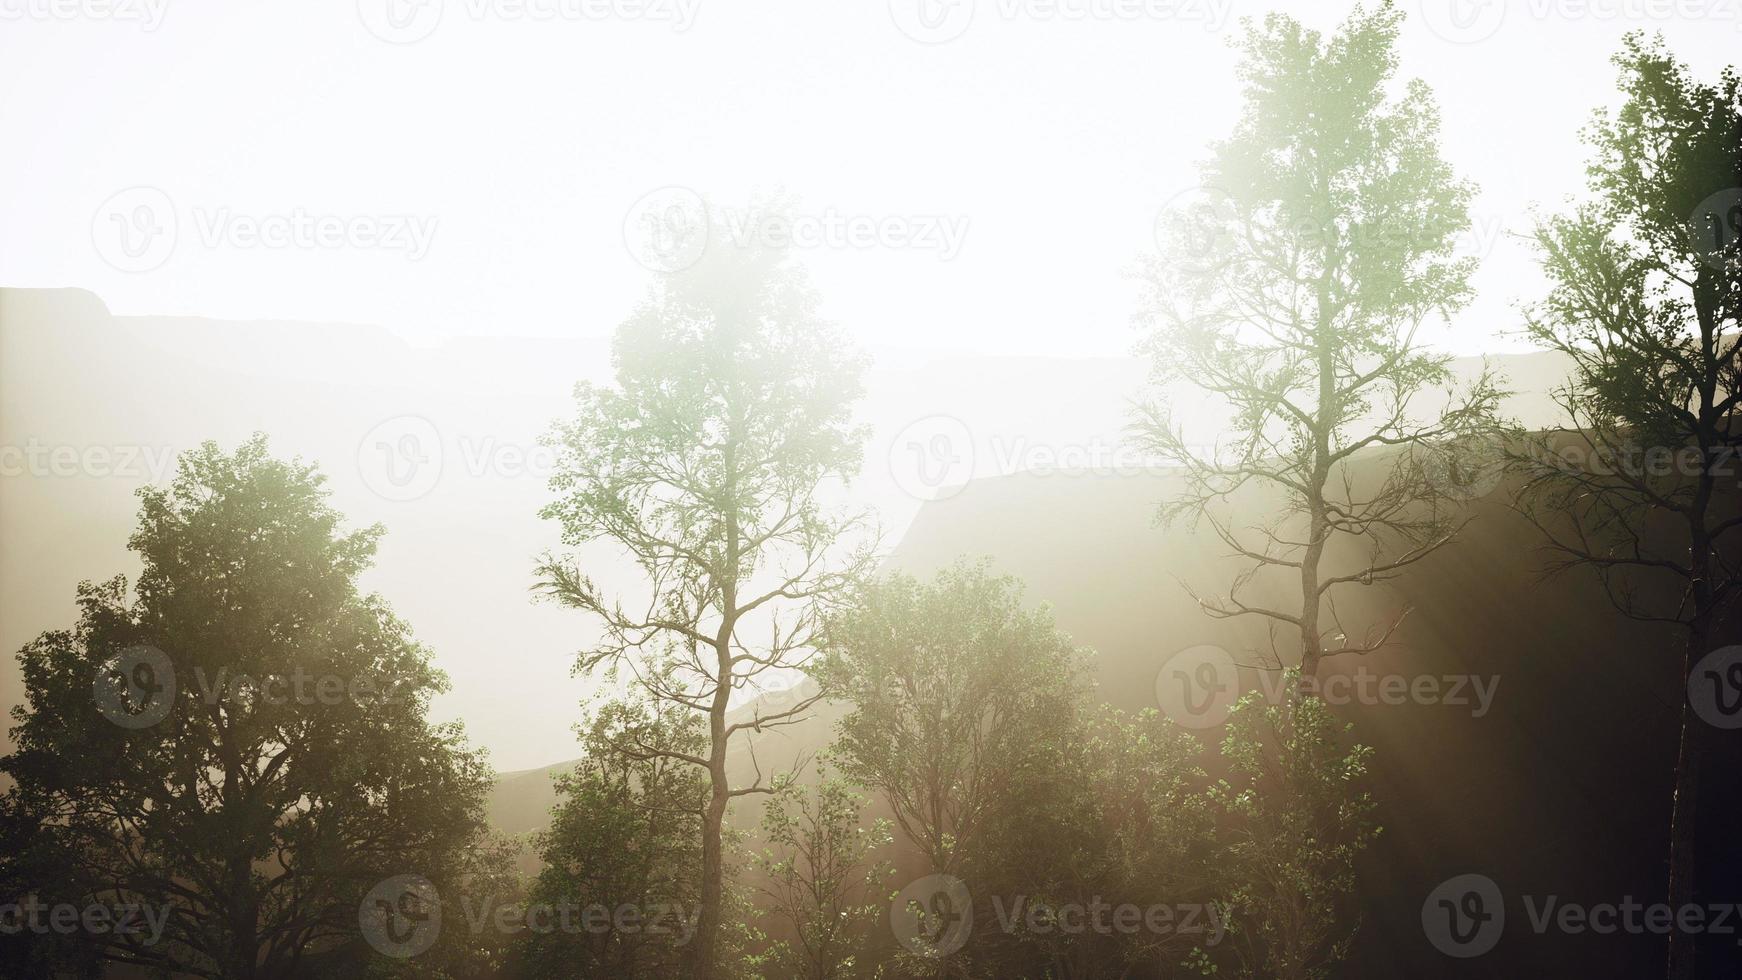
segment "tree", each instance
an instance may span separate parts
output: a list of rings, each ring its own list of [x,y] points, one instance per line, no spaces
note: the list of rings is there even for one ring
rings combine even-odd
[[[681,974],[687,937],[681,927],[667,932],[599,928],[588,909],[672,910],[681,920],[699,909],[701,821],[709,792],[701,770],[670,755],[645,752],[643,746],[664,746],[674,753],[699,753],[707,740],[694,713],[658,702],[617,702],[605,703],[594,714],[586,734],[583,760],[558,782],[559,804],[549,829],[538,836],[537,847],[544,864],[529,893],[529,907],[542,909],[525,940],[526,959],[536,976],[652,978]]]
[[[1330,977],[1351,946],[1358,927],[1338,913],[1356,887],[1354,860],[1380,833],[1372,818],[1374,805],[1364,788],[1371,751],[1360,744],[1345,748],[1340,744],[1350,727],[1339,725],[1322,699],[1309,698],[1278,705],[1267,703],[1258,691],[1245,696],[1230,715],[1221,749],[1233,777],[1221,783],[1215,797],[1222,811],[1232,817],[1234,841],[1221,855],[1234,886],[1228,904],[1240,976],[1297,980]]]
[[[144,565],[131,598],[124,578],[79,585],[77,625],[43,634],[19,653],[28,703],[14,709],[16,749],[0,766],[16,782],[3,801],[10,847],[4,862],[8,893],[83,907],[137,905],[162,916],[160,928],[91,932],[80,939],[106,961],[183,975],[232,978],[281,978],[307,972],[322,954],[362,954],[358,906],[374,884],[394,875],[418,874],[438,887],[462,874],[481,829],[490,773],[456,726],[429,724],[428,700],[446,681],[382,598],[359,594],[354,580],[371,562],[381,528],[345,532],[312,465],[274,460],[259,435],[228,455],[211,443],[182,456],[172,485],[144,488],[139,523],[128,544]]]
[[[838,980],[863,975],[869,964],[869,930],[876,925],[883,910],[884,888],[894,869],[876,856],[891,843],[888,820],[880,819],[860,827],[860,813],[865,801],[844,781],[819,768],[817,783],[807,791],[794,780],[766,801],[761,831],[766,845],[755,863],[766,883],[761,887],[771,913],[780,921],[785,938],[776,938],[767,957],[777,976],[810,980]]]
[[[1427,86],[1415,79],[1389,97],[1401,14],[1390,2],[1356,10],[1328,41],[1286,15],[1272,14],[1247,29],[1241,71],[1246,105],[1231,137],[1214,145],[1202,175],[1215,200],[1191,222],[1177,223],[1163,255],[1145,270],[1151,300],[1139,317],[1157,383],[1186,382],[1223,403],[1231,415],[1231,439],[1207,455],[1197,448],[1166,400],[1143,405],[1133,427],[1141,444],[1184,472],[1186,490],[1160,510],[1163,520],[1204,520],[1244,564],[1225,596],[1193,595],[1214,618],[1255,615],[1299,632],[1303,693],[1326,656],[1369,653],[1388,642],[1402,618],[1358,632],[1337,621],[1336,593],[1393,578],[1451,540],[1463,522],[1453,506],[1462,488],[1437,479],[1432,463],[1491,427],[1500,392],[1488,371],[1456,391],[1446,357],[1429,353],[1416,339],[1422,324],[1465,305],[1474,261],[1452,256],[1473,192],[1439,155],[1437,110]],[[1219,509],[1248,488],[1276,491],[1286,502],[1276,517],[1243,527]],[[1298,582],[1298,602],[1271,603],[1242,594],[1252,587],[1283,589],[1290,578]],[[1365,559],[1337,568],[1326,558],[1339,539],[1365,548]],[[1388,463],[1375,477],[1354,473],[1356,459],[1388,451]]]
[[[1676,624],[1685,634],[1681,672],[1691,692],[1712,679],[1697,676],[1742,588],[1735,544],[1742,534],[1735,459],[1742,450],[1742,244],[1742,88],[1733,69],[1713,84],[1699,82],[1661,46],[1633,34],[1617,57],[1625,103],[1611,115],[1600,114],[1585,136],[1595,155],[1588,169],[1591,198],[1568,214],[1541,221],[1534,237],[1552,288],[1529,312],[1528,335],[1570,362],[1570,380],[1554,393],[1570,424],[1545,434],[1545,444],[1529,454],[1520,510],[1547,536],[1553,570],[1592,569],[1616,607],[1630,617]],[[1742,765],[1742,733],[1711,725],[1684,698],[1671,834],[1669,896],[1674,907],[1718,901],[1720,887],[1742,879],[1733,830],[1742,807],[1733,776]],[[1738,966],[1735,945],[1671,933],[1670,976],[1691,977]],[[1695,967],[1695,954],[1719,961]]]
[[[702,824],[701,916],[691,969],[698,978],[715,976],[723,894],[722,826],[731,799],[772,791],[759,772],[750,785],[730,785],[726,758],[735,738],[801,721],[818,698],[813,695],[733,723],[726,719],[733,693],[804,667],[812,656],[821,613],[869,564],[864,518],[833,514],[818,498],[821,484],[857,472],[863,435],[850,421],[850,408],[860,392],[863,361],[817,313],[817,297],[795,265],[778,249],[749,245],[709,247],[697,264],[656,282],[647,301],[620,327],[613,346],[616,387],[577,386],[577,416],[556,432],[557,466],[550,484],[558,496],[542,513],[561,524],[566,545],[608,541],[629,554],[645,575],[649,595],[631,608],[608,594],[570,558],[546,557],[539,572],[546,595],[597,617],[605,636],[577,662],[580,671],[629,669],[648,694],[706,718],[707,742],[697,753],[644,745],[635,751],[682,760],[705,771],[710,793]]]
[[[1223,861],[1209,781],[1202,764],[1204,744],[1151,708],[1132,716],[1104,706],[1084,716],[1084,731],[1071,742],[1064,772],[1072,778],[1068,832],[1047,845],[1062,859],[1049,865],[1050,879],[1036,882],[1031,905],[1080,908],[1099,902],[1148,909],[1193,907],[1162,929],[1050,932],[1031,937],[1056,976],[1129,976],[1168,962],[1184,966],[1206,955],[1223,940],[1221,909],[1232,883]]]
[[[826,656],[815,672],[829,695],[848,704],[832,750],[844,776],[883,795],[903,836],[922,854],[930,873],[968,881],[975,903],[988,913],[987,899],[1034,893],[1028,883],[1052,877],[1059,839],[1069,838],[1078,800],[1071,763],[1087,691],[1084,654],[1056,629],[1046,611],[1024,610],[1015,581],[990,575],[984,565],[962,564],[941,572],[931,584],[898,573],[867,584],[852,605],[830,621]],[[996,930],[974,930],[967,956],[986,961],[998,956]],[[928,965],[950,970],[947,961]]]
[[[1057,779],[1062,789],[1042,802],[1064,820],[1040,837],[1018,837],[1023,843],[997,880],[1024,896],[1022,915],[1043,927],[1021,934],[1019,968],[1054,977],[1132,977],[1169,963],[1186,972],[1224,939],[1221,911],[1232,886],[1202,760],[1204,744],[1152,708],[1132,716],[1103,706],[1086,710],[1066,741]],[[1116,909],[1142,910],[1141,924],[1123,923]],[[1170,918],[1159,922],[1150,915],[1164,908]]]

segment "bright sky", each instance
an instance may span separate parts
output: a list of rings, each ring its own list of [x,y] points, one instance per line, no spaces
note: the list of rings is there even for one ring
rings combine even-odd
[[[648,275],[623,242],[656,189],[703,192],[731,208],[759,189],[791,193],[815,238],[805,254],[835,317],[870,344],[1017,353],[1117,354],[1129,351],[1133,285],[1122,275],[1149,244],[1157,208],[1193,184],[1195,162],[1235,116],[1231,38],[1237,18],[1267,8],[1241,0],[229,0],[0,0],[0,285],[94,288],[116,312],[381,323],[412,337],[452,334],[607,334],[640,294]],[[1614,92],[1609,57],[1628,28],[1658,29],[1706,76],[1742,50],[1737,0],[1410,0],[1404,71],[1428,79],[1444,105],[1448,156],[1481,186],[1475,246],[1485,255],[1480,303],[1442,343],[1461,354],[1498,348],[1515,300],[1537,289],[1526,254],[1502,234],[1524,228],[1532,203],[1560,201],[1583,181],[1578,126]],[[1289,4],[1291,10],[1328,28],[1343,3]],[[876,229],[868,243],[841,242],[857,222]]]

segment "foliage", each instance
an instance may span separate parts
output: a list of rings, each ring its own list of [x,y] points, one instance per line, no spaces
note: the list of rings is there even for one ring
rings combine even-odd
[[[1105,903],[1147,907],[1211,902],[1220,886],[1211,862],[1215,833],[1196,741],[1150,711],[1135,718],[1093,707],[1085,654],[1056,629],[1046,612],[1025,610],[1015,581],[991,575],[984,565],[962,563],[942,571],[931,584],[895,574],[868,585],[850,611],[830,623],[828,655],[818,672],[829,692],[849,705],[832,750],[848,777],[876,790],[889,805],[905,840],[924,856],[923,872],[951,875],[968,883],[975,924],[962,951],[940,959],[904,955],[899,968],[917,974],[1024,976],[1119,975],[1163,958],[1182,963],[1200,937],[1162,931],[1111,932],[1077,928],[1075,912]],[[1052,926],[1030,928],[1029,917]]]
[[[1618,607],[1633,617],[1707,625],[1742,589],[1735,553],[1723,540],[1742,531],[1729,475],[1742,438],[1742,148],[1742,88],[1732,70],[1714,84],[1699,83],[1661,47],[1632,35],[1617,58],[1626,103],[1611,116],[1600,115],[1585,136],[1596,154],[1589,168],[1592,200],[1538,225],[1535,238],[1552,289],[1529,311],[1528,336],[1569,359],[1572,378],[1554,393],[1572,426],[1552,432],[1530,458],[1532,479],[1522,496],[1529,517],[1573,517],[1570,528],[1538,519],[1556,554],[1554,568],[1584,566],[1597,572]],[[1639,594],[1641,579],[1673,583],[1680,599],[1666,609]],[[1655,546],[1646,531],[1653,513],[1671,517],[1678,526],[1672,544]]]
[[[827,692],[851,705],[840,724],[833,750],[846,777],[885,795],[900,831],[923,853],[932,871],[960,875],[994,860],[998,849],[1021,852],[1020,838],[992,838],[1005,807],[1043,803],[1036,790],[1057,779],[1067,733],[1073,732],[1083,690],[1083,654],[1056,630],[1047,613],[1021,610],[1015,581],[989,575],[984,565],[961,564],[940,573],[932,585],[898,573],[867,584],[850,610],[831,622],[826,656],[816,671]]]
[[[1234,886],[1229,896],[1232,942],[1241,976],[1300,980],[1333,976],[1354,938],[1356,928],[1344,913],[1356,886],[1355,859],[1381,832],[1373,822],[1374,803],[1364,788],[1372,750],[1360,745],[1343,746],[1349,728],[1338,724],[1321,698],[1306,698],[1271,705],[1256,692],[1243,698],[1229,718],[1221,748],[1231,775],[1218,786],[1214,799],[1232,821],[1233,841],[1221,853]]]
[[[532,922],[538,928],[525,932],[522,948],[527,965],[535,976],[652,978],[680,974],[685,954],[685,934],[592,928],[585,909],[674,909],[685,918],[697,912],[700,894],[700,830],[707,788],[699,770],[670,756],[645,752],[643,746],[666,746],[676,751],[694,751],[706,740],[694,715],[656,701],[613,701],[595,711],[585,735],[585,756],[573,771],[557,780],[561,802],[536,845],[544,864],[528,895],[529,907],[573,910],[567,922]]]
[[[381,598],[357,593],[355,578],[370,564],[381,529],[344,532],[313,466],[273,459],[262,436],[227,454],[211,443],[184,455],[172,485],[142,489],[139,524],[129,543],[144,565],[131,599],[124,578],[80,585],[78,624],[41,635],[19,654],[28,703],[14,709],[16,750],[0,767],[15,783],[3,803],[9,841],[4,874],[9,899],[25,893],[78,906],[141,903],[166,915],[162,940],[153,944],[145,931],[80,936],[109,961],[215,978],[291,976],[317,955],[360,952],[358,901],[377,881],[412,872],[442,886],[465,872],[468,847],[479,838],[490,773],[456,726],[427,722],[428,699],[446,680]],[[113,656],[141,645],[155,648],[163,659],[115,675]]]
[[[819,767],[818,782],[807,790],[792,781],[765,802],[761,834],[767,846],[756,858],[756,869],[767,883],[761,886],[767,912],[778,922],[781,937],[774,940],[766,962],[773,976],[811,980],[833,980],[872,975],[871,931],[880,925],[892,867],[877,855],[891,844],[889,821],[882,818],[861,826],[860,813],[865,801],[846,782]]]
[[[1580,568],[1594,572],[1614,606],[1632,618],[1677,624],[1684,629],[1683,676],[1692,686],[1698,663],[1726,636],[1725,620],[1742,596],[1742,501],[1734,467],[1742,448],[1742,86],[1733,68],[1713,83],[1701,83],[1661,45],[1630,34],[1616,59],[1624,101],[1613,114],[1599,114],[1585,136],[1595,155],[1588,169],[1591,197],[1568,214],[1541,221],[1534,237],[1552,288],[1529,312],[1527,335],[1571,362],[1571,378],[1554,393],[1571,426],[1547,433],[1521,458],[1529,476],[1519,495],[1520,510],[1546,536],[1552,572]],[[1669,899],[1674,908],[1732,899],[1742,860],[1734,829],[1742,800],[1732,775],[1742,764],[1742,738],[1707,724],[1684,699],[1671,832]],[[1732,944],[1678,934],[1670,936],[1670,977],[1713,975],[1742,968],[1742,955]]]
[[[1152,709],[1133,715],[1102,707],[1083,712],[1081,728],[1070,741],[1062,773],[1069,790],[1053,804],[1063,809],[1056,837],[1043,846],[1052,858],[1036,862],[1032,852],[1013,855],[1001,880],[1018,889],[1043,922],[1070,923],[1080,910],[1102,906],[1168,910],[1179,917],[1157,929],[1147,923],[1131,930],[1103,927],[1021,932],[1023,959],[1044,965],[1047,976],[1139,976],[1161,964],[1183,965],[1197,949],[1217,946],[1223,937],[1208,919],[1227,889],[1226,870],[1219,866],[1218,830],[1203,761],[1203,744]],[[1018,873],[1028,867],[1040,873]]]
[[[1436,468],[1492,426],[1501,391],[1487,372],[1459,390],[1444,357],[1427,351],[1416,338],[1424,322],[1456,312],[1468,301],[1474,260],[1454,255],[1473,191],[1439,154],[1437,109],[1427,87],[1416,79],[1391,92],[1402,12],[1388,2],[1371,9],[1359,6],[1329,39],[1280,13],[1248,27],[1240,72],[1246,103],[1231,137],[1214,145],[1202,172],[1209,203],[1177,225],[1166,252],[1144,271],[1151,299],[1139,319],[1158,384],[1189,383],[1229,410],[1231,439],[1209,451],[1196,445],[1166,399],[1144,405],[1134,426],[1142,445],[1185,473],[1187,488],[1160,511],[1164,519],[1206,520],[1245,566],[1225,594],[1197,596],[1211,616],[1255,615],[1300,634],[1302,671],[1310,678],[1323,656],[1372,651],[1390,640],[1401,618],[1362,630],[1336,622],[1335,592],[1392,578],[1450,540],[1463,523],[1455,507],[1465,478],[1435,479]],[[1274,491],[1284,500],[1280,512],[1244,527],[1223,511],[1232,497],[1249,487]],[[1299,605],[1276,607],[1242,594],[1266,575],[1299,583]],[[1365,558],[1348,568],[1324,568],[1328,547],[1340,537],[1365,546]],[[1350,464],[1379,453],[1386,458],[1377,478],[1357,477]]]
[[[863,433],[851,424],[850,407],[860,392],[863,361],[818,314],[816,295],[786,253],[765,246],[710,245],[696,265],[657,281],[647,302],[618,329],[613,349],[616,383],[610,387],[577,385],[575,418],[555,432],[559,463],[550,483],[557,497],[542,513],[560,523],[567,546],[603,541],[623,549],[643,571],[648,596],[633,609],[605,592],[570,558],[547,557],[539,570],[545,594],[595,617],[605,627],[602,642],[579,658],[580,671],[628,669],[648,694],[706,719],[708,740],[695,751],[649,749],[702,770],[711,793],[701,826],[703,849],[702,915],[692,972],[707,977],[719,964],[715,952],[723,899],[723,821],[731,798],[772,790],[760,775],[747,786],[730,786],[725,760],[735,737],[802,721],[816,699],[811,696],[741,721],[726,721],[733,693],[758,689],[760,676],[783,677],[810,661],[822,612],[870,563],[863,518],[834,514],[818,497],[821,484],[856,473]]]

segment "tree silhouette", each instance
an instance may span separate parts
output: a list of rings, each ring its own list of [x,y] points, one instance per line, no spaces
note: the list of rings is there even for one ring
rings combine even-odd
[[[211,443],[183,456],[173,485],[142,489],[139,524],[129,543],[144,565],[130,599],[124,578],[79,586],[79,623],[38,637],[19,654],[29,703],[14,709],[16,749],[0,766],[16,782],[3,801],[9,847],[4,865],[8,893],[79,905],[139,903],[164,915],[162,936],[109,931],[80,937],[109,962],[202,977],[273,978],[305,974],[322,952],[372,956],[360,941],[360,901],[379,881],[396,875],[417,874],[439,887],[463,872],[466,848],[478,840],[490,774],[456,725],[431,725],[424,717],[430,696],[446,682],[383,599],[358,593],[354,580],[371,562],[381,528],[344,532],[313,466],[272,459],[262,436],[227,454]]]
[[[1742,449],[1742,89],[1732,69],[1713,84],[1700,83],[1661,45],[1634,34],[1615,58],[1625,101],[1615,113],[1600,115],[1585,136],[1595,155],[1588,169],[1592,198],[1568,214],[1541,221],[1534,236],[1552,287],[1546,298],[1529,310],[1528,336],[1569,359],[1572,377],[1554,394],[1571,421],[1524,458],[1529,477],[1520,494],[1521,509],[1548,538],[1552,569],[1591,568],[1618,609],[1631,617],[1677,624],[1686,632],[1682,677],[1697,687],[1696,667],[1718,645],[1725,615],[1742,593],[1737,455]],[[1684,700],[1671,831],[1670,904],[1716,902],[1742,871],[1734,830],[1742,809],[1734,775],[1742,765],[1742,732],[1723,730],[1698,715],[1691,697]],[[1714,975],[1715,963],[1694,964],[1696,955],[1738,967],[1735,945],[1670,934],[1670,976]]]

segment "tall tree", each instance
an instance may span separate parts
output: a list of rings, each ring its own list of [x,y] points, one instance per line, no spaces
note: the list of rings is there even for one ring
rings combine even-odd
[[[1151,301],[1139,317],[1158,384],[1189,383],[1229,410],[1231,438],[1212,453],[1202,453],[1166,400],[1143,405],[1133,428],[1144,446],[1184,471],[1187,490],[1162,508],[1163,519],[1205,520],[1245,565],[1225,595],[1196,595],[1205,612],[1219,618],[1253,615],[1298,632],[1303,689],[1328,655],[1368,653],[1390,640],[1402,617],[1358,631],[1335,620],[1338,592],[1390,579],[1450,541],[1463,522],[1453,504],[1465,488],[1437,479],[1429,461],[1491,425],[1500,393],[1488,372],[1456,391],[1447,358],[1428,352],[1417,339],[1421,325],[1464,306],[1475,260],[1453,256],[1472,192],[1439,154],[1437,109],[1427,87],[1416,79],[1391,92],[1401,14],[1390,2],[1356,9],[1329,39],[1280,13],[1248,25],[1240,74],[1246,103],[1231,137],[1214,145],[1201,173],[1212,200],[1189,221],[1173,224],[1162,255],[1145,270]],[[1275,517],[1243,526],[1222,510],[1248,488],[1279,493],[1286,504]],[[1339,538],[1365,552],[1364,560],[1337,562],[1328,557]],[[1373,478],[1355,472],[1356,459],[1388,452]],[[1255,600],[1254,589],[1295,592],[1299,600]]]
[[[577,415],[555,434],[559,462],[550,484],[558,496],[542,513],[561,524],[566,545],[610,542],[632,557],[646,577],[646,600],[627,607],[579,568],[574,558],[547,557],[540,567],[541,588],[552,598],[597,618],[604,637],[577,662],[580,671],[627,669],[646,693],[704,717],[707,739],[696,753],[649,744],[639,751],[678,759],[704,770],[710,790],[702,824],[701,916],[691,971],[702,979],[716,976],[724,875],[722,828],[731,799],[772,791],[759,772],[748,785],[731,786],[726,759],[735,739],[802,720],[818,697],[803,697],[737,721],[727,720],[733,692],[758,688],[760,676],[788,676],[813,657],[820,614],[869,564],[864,518],[833,513],[818,494],[825,481],[849,478],[859,467],[863,433],[851,424],[850,409],[862,388],[863,359],[818,315],[816,294],[784,251],[753,243],[710,245],[697,263],[656,282],[647,301],[620,327],[613,346],[616,386],[577,386]]]
[[[1691,697],[1684,699],[1672,821],[1669,893],[1673,906],[1718,901],[1720,887],[1742,880],[1734,832],[1742,807],[1735,774],[1742,768],[1742,731],[1721,728],[1695,710],[1693,698],[1713,679],[1696,677],[1699,663],[1720,643],[1726,616],[1742,593],[1742,512],[1736,476],[1742,437],[1742,87],[1733,68],[1713,83],[1700,83],[1661,44],[1630,35],[1616,58],[1624,103],[1588,128],[1590,199],[1570,213],[1542,221],[1534,234],[1552,289],[1529,313],[1528,334],[1571,362],[1571,379],[1555,393],[1570,425],[1547,434],[1544,452],[1532,453],[1520,508],[1545,533],[1554,556],[1552,567],[1593,569],[1617,607],[1631,617],[1675,623],[1686,633],[1680,654]],[[1738,965],[1735,945],[1671,933],[1670,976],[1731,975]]]
[[[144,565],[131,598],[124,578],[80,585],[77,626],[41,635],[20,653],[28,703],[14,709],[16,749],[0,766],[16,782],[3,801],[10,846],[3,865],[9,889],[76,905],[137,903],[163,916],[162,933],[107,931],[85,937],[107,961],[180,975],[267,979],[305,974],[320,953],[369,954],[360,940],[359,902],[382,878],[415,873],[438,887],[462,873],[481,832],[489,772],[456,725],[431,725],[425,717],[429,699],[446,681],[382,599],[357,592],[355,578],[372,562],[380,527],[344,532],[313,466],[273,459],[262,436],[227,454],[211,443],[184,455],[172,485],[143,489],[139,524],[129,543]]]

